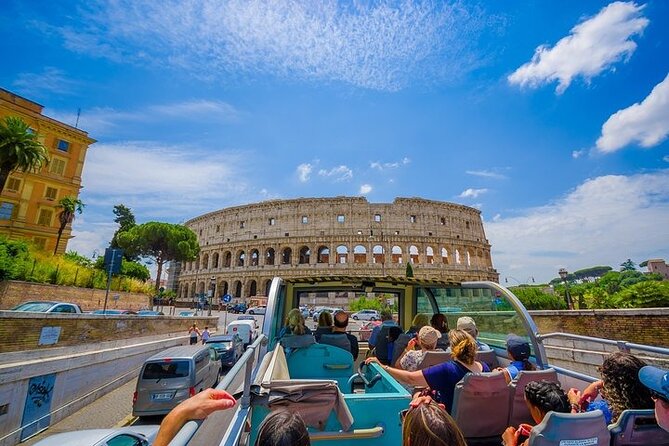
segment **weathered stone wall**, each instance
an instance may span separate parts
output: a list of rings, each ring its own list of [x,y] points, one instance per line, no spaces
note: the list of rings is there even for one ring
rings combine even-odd
[[[414,198],[396,198],[393,203],[369,203],[364,197],[337,197],[270,201],[224,209],[195,218],[186,223],[198,236],[201,252],[197,261],[187,263],[180,268],[177,293],[181,300],[191,300],[194,294],[209,291],[213,277],[216,297],[228,292],[237,297],[264,295],[272,278],[277,275],[288,278],[309,275],[350,275],[359,276],[404,275],[407,262],[413,262],[415,277],[458,281],[471,280],[498,280],[498,275],[491,264],[490,247],[483,228],[479,210],[458,204]]]
[[[106,290],[95,289],[16,281],[1,281],[0,286],[0,310],[8,309],[27,301],[46,301],[51,300],[78,304],[84,312],[103,308]],[[108,300],[107,307],[111,309],[117,308],[122,309],[138,310],[142,308],[146,308],[149,302],[149,297],[144,294],[110,290]],[[118,300],[114,300],[114,296],[118,296]]]
[[[218,323],[218,317],[189,317],[153,316],[149,317],[131,316],[97,316],[85,314],[42,314],[0,311],[0,353],[71,346],[77,346],[83,344],[134,338],[164,334],[181,333],[186,334],[188,329],[193,323],[197,323],[200,328],[207,326],[215,330]],[[50,345],[39,345],[40,336],[44,327],[60,327],[60,332],[57,343]]]

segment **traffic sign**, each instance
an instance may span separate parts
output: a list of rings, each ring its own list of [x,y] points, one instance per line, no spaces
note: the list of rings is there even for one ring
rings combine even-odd
[[[222,298],[223,302],[226,303],[230,303],[232,300],[232,296],[229,294],[225,294]]]

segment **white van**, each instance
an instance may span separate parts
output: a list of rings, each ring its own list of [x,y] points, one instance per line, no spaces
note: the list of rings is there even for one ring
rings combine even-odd
[[[247,320],[237,320],[230,322],[226,328],[226,334],[231,335],[237,335],[241,338],[243,342],[245,347],[252,343],[256,339],[257,335],[257,331],[255,328],[255,321]]]

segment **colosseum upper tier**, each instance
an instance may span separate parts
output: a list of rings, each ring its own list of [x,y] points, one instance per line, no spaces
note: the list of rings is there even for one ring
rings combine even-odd
[[[243,298],[267,294],[271,280],[274,276],[291,277],[337,275],[364,276],[405,276],[407,262],[411,262],[415,277],[457,281],[474,280],[498,281],[498,274],[492,264],[489,244],[484,231],[479,210],[458,204],[415,198],[397,198],[391,203],[369,203],[364,197],[338,197],[274,200],[223,209],[194,218],[185,224],[197,234],[201,250],[198,258],[181,266],[178,278],[178,294],[181,299],[189,299],[196,293],[202,293],[215,287],[214,297],[228,293]]]

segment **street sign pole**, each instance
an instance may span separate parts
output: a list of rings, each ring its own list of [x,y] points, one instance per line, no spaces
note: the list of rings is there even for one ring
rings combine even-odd
[[[106,315],[107,306],[109,293],[111,284],[112,276],[114,272],[120,272],[120,268],[122,259],[122,250],[116,249],[107,248],[105,251],[105,265],[109,264],[108,265],[107,273],[108,273],[107,283],[104,303],[103,310],[103,315]]]

